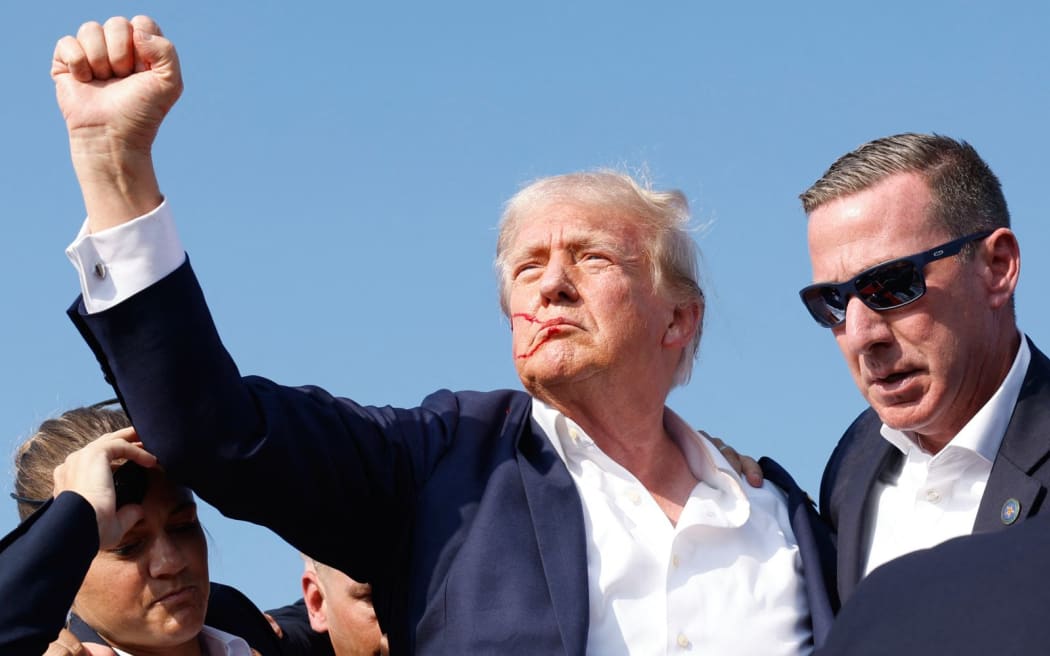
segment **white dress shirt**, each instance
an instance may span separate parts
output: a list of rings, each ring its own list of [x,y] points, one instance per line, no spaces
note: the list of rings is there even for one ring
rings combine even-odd
[[[66,250],[67,256],[78,271],[85,308],[92,314],[108,309],[158,281],[178,268],[185,259],[185,252],[178,236],[168,202],[165,200],[153,211],[124,224],[93,234],[88,233],[86,220],[75,240]]]
[[[742,482],[715,447],[670,410],[665,410],[665,428],[680,447],[694,476],[700,481],[692,491],[675,527],[639,480],[601,451],[577,424],[554,408],[534,399],[533,416],[566,464],[580,495],[585,518],[590,614],[587,653],[592,655],[697,653],[736,656],[810,653],[811,631],[800,557],[782,494],[767,482],[758,490]]]
[[[997,391],[951,441],[937,454],[932,455],[920,447],[912,433],[905,433],[883,425],[880,434],[903,453],[903,467],[895,478],[877,481],[872,490],[873,515],[864,576],[881,564],[910,552],[934,546],[955,537],[971,534],[991,469],[1015,406],[1031,357],[1027,341],[1022,334],[1019,349],[1011,368]]]
[[[734,656],[767,656],[807,654],[812,650],[812,634],[800,558],[782,494],[767,482],[759,490],[743,484],[719,452],[671,411],[666,410],[665,427],[680,446],[697,483],[675,527],[636,478],[604,454],[569,418],[534,400],[532,414],[566,464],[580,494],[586,522],[590,615],[587,653],[592,655],[701,653]],[[155,210],[128,223],[92,235],[83,229],[66,253],[79,272],[85,308],[91,313],[102,311],[139,292],[176,269],[185,259],[167,200]]]

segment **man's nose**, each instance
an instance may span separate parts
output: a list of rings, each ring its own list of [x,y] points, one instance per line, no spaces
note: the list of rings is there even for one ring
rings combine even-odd
[[[892,341],[892,331],[890,330],[888,318],[885,313],[871,309],[858,298],[854,296],[849,299],[846,308],[845,320],[840,329],[845,332],[846,343],[851,352],[855,354],[867,353],[877,346]]]
[[[572,264],[561,258],[552,258],[545,267],[540,283],[540,292],[545,301],[549,303],[570,303],[578,300],[578,293],[572,275]]]

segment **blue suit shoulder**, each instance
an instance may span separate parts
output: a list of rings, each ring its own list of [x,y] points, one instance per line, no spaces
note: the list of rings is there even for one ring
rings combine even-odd
[[[948,654],[956,656],[984,656],[988,654],[1042,654],[1050,643],[1050,624],[1046,620],[1046,609],[1050,607],[1050,555],[1050,518],[1040,515],[1009,531],[998,531],[956,538],[935,547],[907,554],[876,569],[858,585],[856,592],[844,606],[825,648],[818,656],[860,656],[882,654],[901,656]]]

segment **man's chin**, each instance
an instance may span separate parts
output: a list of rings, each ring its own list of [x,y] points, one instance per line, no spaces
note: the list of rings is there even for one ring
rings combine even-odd
[[[551,394],[578,385],[593,376],[593,372],[577,367],[562,366],[519,368],[519,377],[524,388],[532,395],[542,399]]]
[[[921,398],[913,402],[901,402],[882,405],[871,403],[882,422],[889,427],[903,432],[920,431],[929,423],[929,413],[921,404]]]

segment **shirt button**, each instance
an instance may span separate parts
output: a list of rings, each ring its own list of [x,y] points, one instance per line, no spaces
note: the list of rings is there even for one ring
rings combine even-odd
[[[675,555],[672,555],[671,563],[674,568],[678,568],[680,565],[680,558],[677,554],[673,554]]]
[[[939,492],[935,490],[931,489],[926,491],[926,498],[928,502],[935,504],[941,500],[941,496]]]
[[[105,279],[107,271],[105,266],[101,261],[95,264],[93,269],[95,276],[100,279]]]
[[[638,505],[641,501],[641,496],[638,491],[632,490],[627,493],[627,497],[633,505]]]
[[[678,647],[684,649],[690,647],[690,641],[684,633],[679,633],[676,640]]]
[[[570,429],[569,432],[569,436],[574,443],[578,442],[579,438],[579,434],[577,430],[575,429]]]

